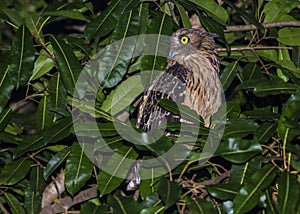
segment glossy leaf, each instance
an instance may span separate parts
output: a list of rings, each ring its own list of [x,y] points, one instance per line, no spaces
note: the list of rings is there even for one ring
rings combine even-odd
[[[72,122],[71,118],[65,118],[56,123],[52,126],[37,134],[27,136],[23,142],[14,150],[14,156],[17,157],[27,152],[35,150],[43,147],[50,143],[52,144],[57,142],[69,136],[70,134],[70,129],[72,126]]]
[[[220,78],[223,88],[223,89],[225,92],[230,85],[236,76],[237,70],[239,66],[238,61],[235,61],[226,66],[226,67],[222,72]]]
[[[190,28],[191,26],[191,24],[187,13],[183,6],[181,6],[177,1],[173,2],[175,3],[175,5],[177,8],[180,15],[181,19],[182,22],[184,27],[186,28]]]
[[[43,169],[37,166],[33,167],[32,166],[30,173],[30,186],[33,191],[37,194],[42,195],[42,191],[43,191],[46,185],[46,183],[43,177]]]
[[[78,20],[89,22],[89,18],[88,20],[82,13],[78,11],[63,10],[59,10],[57,11],[46,11],[43,13],[41,14],[44,16],[52,16],[65,17],[73,19]]]
[[[14,214],[25,214],[25,211],[22,205],[15,196],[9,193],[4,193],[4,197],[6,201],[9,205],[11,209],[11,212]]]
[[[141,77],[139,76],[132,76],[126,80],[121,83],[116,89],[112,91],[110,95],[106,98],[101,107],[101,109],[107,112],[110,112],[113,116],[117,114],[124,109],[129,107],[133,100],[143,92],[144,88],[141,82]]]
[[[126,176],[131,166],[127,165],[125,161],[126,157],[127,158],[135,160],[138,156],[136,152],[134,151],[132,147],[123,146],[117,149],[117,151],[121,154],[113,154],[106,163],[101,163],[107,165],[104,167],[108,167],[112,169],[113,169],[113,173],[110,174],[104,171],[100,171],[98,175],[98,188],[100,192],[100,196],[106,195],[114,190],[119,186]],[[119,171],[119,173],[123,174],[122,178],[116,176],[117,171]],[[122,155],[122,159],[120,161],[119,159],[119,155]]]
[[[188,0],[191,2],[199,6],[205,10],[206,11],[210,13],[208,14],[220,23],[224,24],[227,22],[228,16],[227,12],[223,7],[219,6],[216,2],[211,0],[207,1],[195,0]]]
[[[262,152],[262,148],[259,143],[248,140],[245,140],[230,138],[227,140],[222,142],[215,153],[215,155],[220,156],[229,161],[235,163],[242,163],[248,160],[255,155],[261,152]]]
[[[11,68],[10,72],[11,78],[11,82],[18,88],[26,83],[30,76],[31,76],[34,65],[34,49],[31,34],[27,28],[23,25],[21,26],[20,26],[13,41],[12,48],[12,55],[10,63]]]
[[[298,28],[293,28],[289,27],[291,28],[282,28],[282,29],[278,31],[278,36],[277,40],[282,43],[286,45],[293,46],[300,46],[299,35],[300,37],[300,29]]]
[[[70,148],[68,147],[58,152],[49,160],[45,169],[43,172],[43,175],[46,180],[47,180],[50,175],[64,162],[70,153]]]
[[[213,197],[223,200],[227,200],[232,199],[238,194],[238,186],[234,185],[222,184],[219,184],[215,185],[210,185],[206,187],[206,188]]]
[[[60,73],[55,73],[57,74],[53,75],[49,82],[49,87],[48,85],[49,93],[48,99],[49,103],[50,111],[54,113],[53,122],[57,121],[60,117],[58,114],[58,112],[62,115],[67,116],[69,115],[67,111],[67,93],[65,88],[63,84],[62,77]]]
[[[46,128],[44,127],[48,127],[52,125],[53,125],[54,119],[54,113],[50,111],[51,105],[50,107],[49,96],[47,95],[45,95],[41,100],[38,107],[37,117],[37,121],[36,126],[37,124],[37,129],[43,130]]]
[[[107,200],[109,205],[111,205],[113,209],[116,213],[139,213],[140,209],[140,205],[135,201],[132,198],[121,196],[121,194],[112,194],[110,195],[109,195]]]
[[[276,124],[274,123],[269,122],[265,122],[258,128],[254,134],[254,137],[255,141],[263,143],[267,143],[269,139],[271,139],[276,129]]]
[[[29,184],[28,187],[25,189],[24,194],[25,201],[24,202],[24,207],[26,211],[26,213],[35,214],[35,213],[39,213],[41,210],[42,195],[40,192],[36,192],[32,190],[32,189]]]
[[[278,183],[278,201],[279,213],[292,213],[295,211],[297,206],[297,201],[298,203],[300,198],[299,195],[299,191],[300,185],[298,180],[297,182],[297,177],[289,172],[285,171],[280,175]]]
[[[1,13],[4,13],[7,18],[10,22],[14,24],[14,26],[18,27],[22,25],[24,22],[24,21],[20,15],[14,11],[10,9],[6,8],[1,8]]]
[[[200,214],[211,213],[215,213],[217,212],[212,202],[209,202],[203,199],[200,199],[194,200],[190,198],[187,198],[187,207],[189,211],[190,214]]]
[[[9,163],[2,168],[0,176],[0,184],[7,185],[11,185],[15,184],[21,180],[26,176],[30,169],[30,166],[32,162],[27,158],[20,158]]]
[[[3,111],[0,115],[0,132],[4,130],[10,120],[11,116],[12,116],[12,112],[13,113],[11,108],[7,108],[7,109]]]
[[[74,195],[86,182],[90,177],[92,172],[93,166],[93,165],[88,158],[84,152],[86,148],[85,149],[86,144],[80,144],[76,142],[74,142],[71,148],[71,150],[66,162],[65,179],[65,184],[68,191],[71,195]]]
[[[146,51],[148,49],[153,50],[154,54],[151,56],[144,56],[142,57],[141,68],[142,71],[150,71],[148,81],[149,81],[146,85],[154,79],[155,75],[155,71],[164,70],[166,65],[166,58],[162,57],[161,50],[165,50],[165,55],[167,56],[168,45],[165,37],[161,36],[164,35],[170,35],[172,32],[173,23],[171,18],[165,14],[157,14],[154,18],[150,24],[148,29],[147,34],[156,34],[158,38],[153,38],[154,41],[150,40],[146,43],[146,48],[145,46]]]
[[[289,12],[294,8],[298,6],[298,2],[297,1],[289,0],[284,1],[284,2],[279,0],[275,0],[273,1],[267,2],[264,8],[264,12],[266,15],[264,19],[265,22],[270,22],[279,21],[290,20],[294,19],[289,14]]]
[[[61,74],[63,82],[65,86],[68,93],[73,94],[74,89],[78,76],[79,76],[81,71],[82,71],[82,67],[78,60],[71,49],[64,41],[57,37],[51,34],[50,41],[54,51],[54,54],[58,68]]]
[[[133,37],[126,39],[126,38],[134,35],[138,32],[139,28],[139,24],[140,20],[138,15],[138,11],[139,10],[135,9],[123,14],[120,18],[120,21],[117,25],[112,34],[110,42],[111,44],[107,46],[103,54],[99,63],[98,79],[101,85],[106,88],[110,88],[117,85],[121,80],[125,74],[127,70],[130,61],[133,55],[135,48],[137,38]]]
[[[181,194],[181,190],[180,185],[176,182],[172,182],[167,179],[163,177],[160,181],[160,186],[159,184],[158,192],[161,198],[164,203],[166,208],[167,208],[173,205],[179,198]]]
[[[298,89],[300,88],[296,85],[290,83],[286,83],[282,81],[277,81],[273,80],[275,81],[270,81],[258,82],[254,88],[254,94],[258,95],[256,96],[261,96],[274,95],[284,93],[290,94],[296,92],[297,88]]]
[[[136,0],[124,1],[119,0],[116,0],[112,1],[108,8],[99,16],[93,20],[88,24],[87,25],[85,29],[85,36],[88,40],[89,39],[93,38],[96,34],[99,38],[106,35],[113,30],[118,22],[119,18],[123,12],[123,11],[132,9],[132,5],[136,5]]]
[[[29,81],[33,81],[41,77],[45,74],[49,72],[54,66],[54,62],[53,61],[48,54],[43,48],[40,52],[40,53],[39,57],[35,60],[34,65],[34,66],[31,77],[30,77]]]
[[[2,112],[9,100],[14,88],[14,84],[11,83],[10,79],[10,74],[11,66],[6,66],[6,68],[4,69],[0,69],[0,92],[1,96],[0,103],[0,113]]]
[[[193,121],[197,123],[202,122],[202,118],[193,110],[186,106],[168,99],[162,99],[158,102],[160,106],[161,106],[168,111],[176,115],[178,115],[182,118],[186,119],[190,121]]]
[[[246,120],[236,120],[238,121],[233,121],[233,122],[226,126],[224,131],[223,138],[240,137],[244,137],[254,132],[258,127],[258,126],[254,121]]]
[[[291,96],[287,101],[284,106],[282,112],[282,114],[278,123],[278,132],[282,139],[287,140],[289,141],[299,134],[299,126],[297,121],[299,120],[300,110],[299,106],[300,104],[300,93],[298,93],[291,95]]]
[[[235,213],[245,213],[249,211],[257,205],[262,194],[262,190],[266,189],[270,183],[272,183],[277,173],[275,167],[271,165],[266,165],[252,176],[248,183],[245,184],[240,190],[238,194],[234,199],[233,202],[233,206]]]
[[[224,3],[228,4],[231,8],[235,10],[244,18],[252,24],[254,24],[260,31],[264,32],[264,27],[257,21],[253,15],[254,14],[250,14],[238,7],[233,3],[228,0],[224,0]]]

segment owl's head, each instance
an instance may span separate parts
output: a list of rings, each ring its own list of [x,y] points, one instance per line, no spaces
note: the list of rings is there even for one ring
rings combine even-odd
[[[210,54],[215,54],[216,50],[214,38],[219,37],[215,34],[211,33],[201,30],[190,28],[182,28],[173,33],[170,43],[169,59],[175,59],[176,61],[176,56],[182,55],[185,56],[193,53]]]

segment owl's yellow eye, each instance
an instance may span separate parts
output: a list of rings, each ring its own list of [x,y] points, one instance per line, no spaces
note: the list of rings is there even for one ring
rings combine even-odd
[[[182,36],[180,40],[181,43],[183,44],[187,44],[189,42],[189,38],[186,36]]]

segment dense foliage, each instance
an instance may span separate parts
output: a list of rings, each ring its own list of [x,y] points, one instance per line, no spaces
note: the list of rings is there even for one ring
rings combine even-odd
[[[300,4],[298,0],[247,1],[183,0],[155,0],[151,1],[127,0],[86,1],[82,0],[55,1],[47,0],[1,0],[0,5],[0,161],[0,213],[39,213],[42,209],[41,204],[50,205],[45,213],[69,211],[85,213],[273,213],[300,213],[300,173],[300,23]],[[84,108],[91,118],[96,118],[100,132],[114,152],[133,159],[154,157],[167,151],[173,145],[180,124],[168,124],[167,128],[176,135],[163,135],[154,145],[143,146],[134,144],[120,136],[113,125],[111,111],[113,105],[115,113],[121,113],[130,102],[130,121],[135,124],[138,95],[143,91],[142,83],[137,80],[137,75],[146,71],[163,70],[167,60],[157,55],[140,55],[124,61],[110,71],[107,75],[103,75],[102,70],[115,62],[116,56],[109,49],[105,52],[99,73],[89,73],[89,78],[99,80],[100,88],[91,84],[80,88],[79,97],[73,94],[77,78],[87,62],[108,45],[134,35],[150,34],[169,35],[180,27],[191,27],[189,16],[197,14],[203,27],[208,31],[218,34],[217,43],[221,57],[221,72],[220,77],[226,96],[226,127],[220,144],[213,157],[204,164],[198,165],[199,158],[209,130],[203,127],[196,134],[191,126],[190,134],[198,137],[194,149],[180,165],[165,175],[142,181],[138,192],[126,191],[126,181],[112,174],[107,173],[96,167],[84,153],[90,147],[77,143],[80,136],[92,143],[98,134],[84,129],[75,134],[71,112]],[[96,113],[89,111],[95,107],[90,106],[86,95],[96,93]],[[127,56],[133,56],[136,43],[125,46]],[[176,113],[173,103],[161,101],[162,106]],[[190,110],[186,109],[186,114],[201,122]],[[122,93],[117,102],[113,100],[113,95]],[[121,160],[119,167],[125,167]],[[163,47],[156,45],[155,50]]]

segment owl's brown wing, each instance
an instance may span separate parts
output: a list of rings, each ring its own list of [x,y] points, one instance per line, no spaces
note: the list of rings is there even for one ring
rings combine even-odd
[[[189,70],[183,66],[177,63],[173,64],[175,65],[170,66],[163,72],[158,75],[144,93],[143,98],[140,104],[139,108],[137,121],[136,126],[146,131],[159,127],[163,121],[175,122],[180,120],[179,116],[174,115],[162,108],[158,104],[159,99],[169,99],[176,102],[180,103],[184,102],[186,90],[188,74]]]

